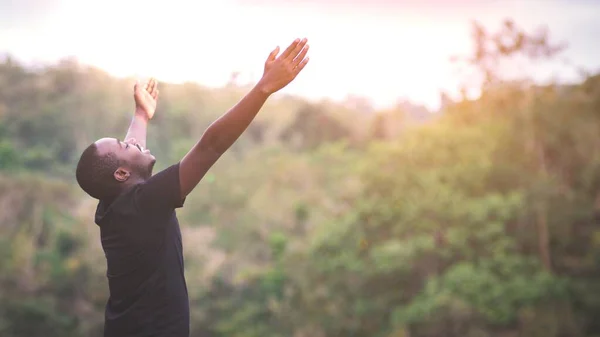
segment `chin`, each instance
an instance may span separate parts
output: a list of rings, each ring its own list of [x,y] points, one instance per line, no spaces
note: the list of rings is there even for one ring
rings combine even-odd
[[[148,167],[148,171],[150,176],[152,175],[153,169],[156,162],[156,160],[153,156],[152,159],[149,164]]]
[[[137,165],[134,170],[136,175],[138,175],[141,179],[145,180],[149,179],[152,175],[153,168],[155,163],[155,159],[144,164]]]

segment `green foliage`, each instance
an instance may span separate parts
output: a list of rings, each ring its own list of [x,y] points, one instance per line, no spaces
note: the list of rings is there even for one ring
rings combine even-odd
[[[491,61],[520,54],[535,57],[556,53],[545,35],[528,35],[509,21],[495,34],[475,25],[475,54],[468,60],[485,78],[480,99],[448,102],[434,119],[404,105],[372,115],[327,102],[306,102],[296,97],[278,96],[269,102],[244,136],[209,172],[178,214],[182,223],[192,315],[192,336],[276,337],[281,336],[355,337],[520,336],[545,337],[600,335],[600,272],[600,232],[597,228],[600,194],[600,76],[589,77],[578,85],[535,87],[522,82],[504,82]],[[106,296],[105,263],[92,216],[96,205],[75,186],[73,173],[80,151],[98,137],[123,137],[132,107],[131,84],[69,60],[34,73],[9,59],[0,64],[0,304],[0,335],[10,337],[35,336],[100,337]],[[149,129],[149,146],[158,158],[157,170],[180,159],[213,120],[232,106],[248,88],[231,84],[219,90],[188,84],[162,86],[158,112]]]
[[[0,169],[6,171],[13,170],[17,168],[22,166],[21,162],[16,150],[10,141],[6,140],[0,140]]]
[[[76,332],[77,322],[72,316],[61,314],[57,309],[51,298],[43,299],[31,299],[22,299],[3,303],[0,322],[0,332],[3,336],[10,337],[33,336],[46,336],[53,337],[74,336]]]
[[[526,307],[534,307],[538,301],[551,299],[564,292],[560,283],[547,273],[540,271],[537,263],[525,260],[517,256],[500,259],[488,259],[481,261],[476,265],[469,263],[458,263],[454,265],[440,277],[430,278],[425,286],[423,291],[410,306],[394,311],[394,320],[399,324],[403,324],[423,321],[432,316],[446,315],[454,312],[467,310],[481,316],[492,324],[510,324],[516,320],[519,309]]]

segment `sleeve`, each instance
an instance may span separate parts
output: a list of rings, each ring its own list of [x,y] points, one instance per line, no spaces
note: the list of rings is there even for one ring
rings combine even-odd
[[[185,198],[181,198],[181,193],[179,173],[179,162],[154,175],[145,182],[139,185],[135,192],[134,197],[138,209],[146,211],[159,211],[180,208],[184,206]]]

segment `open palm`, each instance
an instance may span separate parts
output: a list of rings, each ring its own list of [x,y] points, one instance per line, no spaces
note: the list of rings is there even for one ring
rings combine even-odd
[[[159,93],[157,81],[152,77],[148,82],[144,84],[136,83],[134,90],[134,97],[136,106],[136,110],[139,110],[143,111],[148,119],[152,119],[156,109],[158,96]]]
[[[306,65],[310,59],[306,56],[309,49],[306,38],[294,40],[282,54],[278,56],[279,52],[279,46],[272,51],[268,57],[265,63],[263,76],[260,83],[265,92],[271,94],[283,88],[293,81]]]

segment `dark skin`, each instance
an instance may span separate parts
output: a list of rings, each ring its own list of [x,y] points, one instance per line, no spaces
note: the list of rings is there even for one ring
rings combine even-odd
[[[242,100],[209,126],[199,140],[182,159],[179,166],[181,198],[185,198],[195,187],[214,164],[230,147],[247,128],[270,96],[285,87],[295,79],[308,62],[307,52],[309,47],[306,39],[296,39],[279,56],[279,46],[272,51],[266,59],[262,78]],[[110,152],[115,153],[124,164],[114,172],[114,179],[123,184],[123,190],[149,178],[151,170],[156,160],[149,150],[145,149],[147,123],[154,116],[158,95],[158,86],[155,80],[151,79],[148,83],[141,85],[137,84],[134,91],[136,110],[124,142],[113,138],[104,138],[95,142],[101,155]]]
[[[116,138],[103,138],[95,142],[100,155],[112,152],[125,164],[114,172],[114,179],[123,184],[124,189],[138,183],[142,182],[150,176],[152,168],[156,160],[155,158],[146,147],[147,122],[153,117],[156,109],[159,92],[157,81],[153,78],[144,84],[136,83],[134,90],[135,111],[124,141],[117,140]]]
[[[152,78],[145,84],[136,83],[134,89],[135,111],[125,139],[126,142],[139,145],[145,149],[146,145],[147,124],[153,117],[156,109],[159,92],[157,80]]]
[[[114,174],[114,179],[124,184],[125,187],[141,182],[148,178],[148,177],[143,174],[144,170],[140,172],[139,168],[145,168],[150,172],[151,172],[150,168],[153,166],[156,160],[149,150],[137,146],[132,142],[127,142],[121,141],[115,138],[103,138],[95,142],[100,155],[112,152],[125,164],[117,169]]]

